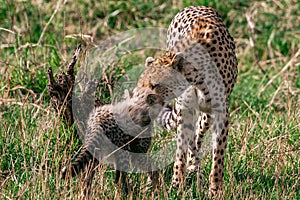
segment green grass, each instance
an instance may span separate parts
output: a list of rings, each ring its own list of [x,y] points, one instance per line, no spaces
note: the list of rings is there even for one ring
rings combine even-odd
[[[61,166],[66,164],[79,149],[81,141],[72,137],[73,129],[69,130],[57,116],[50,104],[47,86],[46,72],[50,65],[57,74],[65,69],[59,67],[66,64],[77,44],[82,43],[87,50],[110,36],[133,28],[154,27],[167,28],[173,16],[185,6],[192,5],[192,1],[134,1],[92,1],[82,0],[77,3],[58,1],[5,1],[1,0],[0,5],[0,36],[1,40],[0,69],[0,199],[58,199],[62,198],[77,199],[82,191],[82,185],[79,178],[63,181],[59,179]],[[300,67],[299,56],[294,58],[300,48],[299,9],[299,2],[294,0],[266,2],[254,1],[234,1],[227,3],[216,0],[212,1],[200,0],[195,4],[212,6],[219,11],[236,42],[239,70],[238,81],[231,97],[231,123],[225,165],[225,188],[224,199],[300,199],[300,111],[299,107],[300,101]],[[207,199],[208,181],[211,164],[211,157],[208,148],[202,159],[204,182],[202,189],[196,187],[195,177],[190,174],[191,184],[179,195],[176,190],[168,194],[173,166],[164,169],[162,177],[162,191],[158,199],[197,198]],[[94,197],[98,199],[113,199],[117,193],[113,171],[102,165],[92,187]],[[135,64],[142,64],[147,56],[154,56],[155,51],[139,51],[119,62],[106,72],[109,82],[114,83],[128,73]],[[135,188],[140,188],[145,182],[144,176],[140,178],[133,173],[130,177]],[[101,98],[108,102],[110,95],[107,85],[103,83]],[[132,199],[151,198],[151,191],[132,196]],[[246,15],[248,14],[254,26],[254,34],[250,30]],[[90,35],[93,40],[87,37],[80,38],[76,34]],[[273,85],[266,85],[274,76]],[[259,64],[267,73],[262,73],[258,66]],[[254,48],[251,44],[250,38],[254,39]],[[161,141],[156,141],[154,145],[160,145]],[[84,61],[83,55],[80,60],[81,65]],[[281,71],[288,63],[288,67]]]

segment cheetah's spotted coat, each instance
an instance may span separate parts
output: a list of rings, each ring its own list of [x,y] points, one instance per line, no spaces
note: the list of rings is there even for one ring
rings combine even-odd
[[[141,153],[145,154],[148,150],[151,140],[151,131],[152,119],[156,118],[163,105],[162,99],[153,94],[148,88],[137,89],[133,90],[133,95],[125,100],[116,104],[110,104],[95,108],[90,115],[87,125],[88,126],[84,137],[84,143],[80,153],[69,167],[64,167],[62,171],[62,177],[65,178],[69,174],[73,177],[85,170],[86,180],[85,179],[86,185],[85,195],[88,196],[89,191],[94,174],[94,169],[102,160],[107,158],[107,162],[115,165],[116,171],[116,183],[121,184],[122,188],[127,190],[125,173],[121,172],[131,169],[129,165],[136,157],[132,158],[130,153]],[[149,167],[149,169],[141,169],[149,171],[149,181],[153,182],[153,184],[156,184],[158,177],[156,172],[152,170],[153,165],[144,157],[142,155],[141,160],[134,160],[136,161],[135,165],[143,163],[144,167]]]
[[[165,108],[159,118],[161,123],[170,129],[177,126],[177,144],[176,157],[172,182],[174,186],[182,186],[184,182],[186,169],[200,171],[199,158],[199,151],[201,144],[201,140],[205,132],[213,125],[213,135],[212,139],[213,149],[213,161],[210,177],[210,194],[214,195],[222,189],[224,173],[224,161],[230,116],[228,109],[228,105],[229,97],[235,84],[238,70],[234,42],[223,22],[219,14],[212,8],[201,6],[198,7],[192,6],[184,9],[177,14],[172,21],[168,29],[167,40],[168,53],[157,59],[149,57],[146,62],[148,66],[138,80],[138,86],[141,87],[149,88],[166,101],[176,98],[176,102],[173,110]],[[195,109],[199,111],[197,124],[194,121]],[[189,157],[188,166],[186,166],[186,157]]]

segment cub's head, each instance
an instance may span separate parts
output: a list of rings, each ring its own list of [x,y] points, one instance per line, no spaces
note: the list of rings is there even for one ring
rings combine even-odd
[[[147,88],[141,88],[137,87],[133,90],[132,94],[133,93],[131,97],[127,99],[128,110],[132,120],[137,124],[138,124],[142,127],[147,126],[151,123],[151,121],[155,120],[162,109],[164,105],[164,101],[161,97],[154,93],[151,89]]]

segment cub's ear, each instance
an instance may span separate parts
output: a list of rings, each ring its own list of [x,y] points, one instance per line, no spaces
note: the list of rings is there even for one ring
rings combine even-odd
[[[146,103],[150,105],[151,106],[158,103],[160,98],[159,99],[158,95],[154,94],[149,94],[146,99]]]
[[[124,90],[123,98],[121,99],[127,100],[131,98],[132,96],[132,91],[130,91],[127,89]]]
[[[145,66],[146,67],[147,67],[151,65],[155,60],[153,57],[148,57],[147,59],[146,57]]]
[[[181,71],[183,68],[184,61],[185,57],[184,59],[184,54],[180,52],[179,52],[177,53],[176,53],[174,57],[172,62],[172,66],[179,71]]]

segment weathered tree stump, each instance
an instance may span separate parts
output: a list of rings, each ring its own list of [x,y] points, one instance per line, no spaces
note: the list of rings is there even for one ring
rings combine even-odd
[[[74,71],[74,67],[78,59],[79,55],[82,50],[81,45],[79,44],[73,54],[73,56],[67,67],[66,72],[66,73],[62,72],[56,76],[57,81],[54,79],[52,69],[53,68],[49,67],[48,72],[48,82],[49,80],[48,89],[52,104],[52,105],[58,114],[63,117],[66,121],[68,126],[70,127],[72,126],[74,122],[74,118],[72,112],[72,94],[74,86],[75,78]]]
[[[85,131],[86,123],[88,119],[90,113],[94,108],[96,106],[100,106],[104,104],[102,101],[95,97],[95,92],[99,85],[97,80],[81,80],[79,84],[80,84],[80,91],[76,91],[81,95],[74,96],[73,93],[75,89],[75,79],[74,68],[77,61],[82,50],[80,43],[75,50],[73,56],[68,65],[66,71],[56,75],[56,78],[54,78],[52,69],[53,68],[49,67],[48,72],[48,87],[49,93],[51,100],[52,105],[59,116],[63,118],[66,122],[69,128],[76,122],[76,127],[75,134],[76,132],[76,137],[84,135]]]

